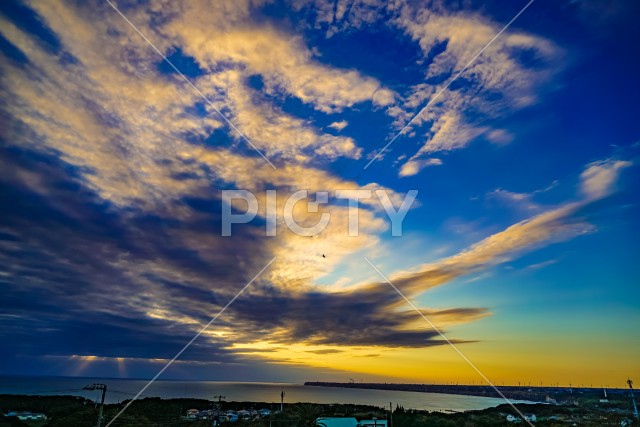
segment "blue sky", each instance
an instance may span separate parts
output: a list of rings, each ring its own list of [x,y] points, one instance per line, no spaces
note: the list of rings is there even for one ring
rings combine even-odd
[[[525,381],[618,383],[639,372],[636,324],[640,321],[640,292],[637,287],[640,141],[638,123],[638,7],[628,2],[534,2],[498,37],[491,41],[527,3],[523,2],[369,2],[122,2],[116,7],[190,82],[186,82],[108,3],[4,2],[0,7],[0,92],[2,97],[0,246],[1,334],[10,351],[2,354],[2,374],[152,376],[273,257],[275,261],[165,375],[172,378],[291,381],[359,377],[397,381],[478,381],[434,329],[418,317],[364,260],[365,256],[406,293],[461,350],[492,378],[505,382]],[[400,238],[391,236],[390,222],[377,202],[360,206],[360,236],[348,237],[346,204],[333,198],[321,211],[331,213],[331,224],[317,237],[297,237],[280,223],[277,237],[265,237],[264,190],[278,190],[278,209],[295,190],[384,189],[396,203],[411,190],[418,190],[417,203],[408,211]],[[251,190],[262,204],[255,222],[234,227],[232,237],[220,236],[223,189]],[[314,223],[319,213],[297,212],[299,221]],[[400,361],[406,367],[395,372],[385,368]]]

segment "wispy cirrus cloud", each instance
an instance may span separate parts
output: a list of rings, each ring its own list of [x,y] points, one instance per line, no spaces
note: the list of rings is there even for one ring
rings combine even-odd
[[[348,122],[345,120],[341,120],[343,121],[333,122],[327,126],[339,132],[340,131],[344,129],[344,128],[348,126]]]
[[[581,190],[585,197],[589,199],[598,199],[608,195],[611,191],[617,180],[618,176],[623,169],[632,166],[632,162],[627,160],[608,159],[593,163],[588,165],[581,175]]]
[[[505,130],[492,128],[488,121],[537,102],[539,92],[542,86],[557,70],[561,49],[550,41],[538,36],[510,29],[489,44],[492,39],[501,29],[501,25],[476,14],[462,13],[437,14],[431,11],[407,6],[400,13],[396,23],[418,42],[425,56],[434,58],[426,66],[425,78],[429,83],[417,85],[405,104],[404,111],[397,110],[399,122],[407,122],[414,111],[419,110],[432,98],[452,75],[465,67],[472,58],[486,46],[486,50],[470,66],[461,77],[465,84],[445,89],[440,98],[415,120],[414,129],[423,124],[428,128],[423,145],[408,161],[411,162],[437,152],[461,149],[483,134],[488,140],[502,142],[512,139]],[[525,53],[535,59],[526,62],[521,59]]]
[[[327,28],[327,34],[333,37],[336,33],[367,29],[371,25],[382,22],[388,27],[403,31],[419,48],[419,69],[423,77],[408,88],[398,91],[398,103],[388,107],[386,111],[394,119],[398,131],[413,119],[411,126],[405,133],[405,137],[418,140],[420,147],[411,154],[400,169],[400,176],[414,176],[430,163],[423,161],[435,154],[462,149],[480,136],[497,145],[509,143],[515,137],[508,129],[494,128],[490,121],[512,114],[520,109],[537,103],[548,84],[561,68],[562,48],[544,37],[511,28],[492,41],[505,23],[496,22],[480,12],[455,9],[435,0],[418,3],[373,1],[362,5],[349,2],[337,2],[336,7],[328,8],[321,0],[303,6],[316,16],[316,28]],[[468,69],[461,75],[458,83],[445,88],[447,81],[468,65]],[[430,101],[430,108],[415,116]],[[469,63],[480,51],[484,53]]]

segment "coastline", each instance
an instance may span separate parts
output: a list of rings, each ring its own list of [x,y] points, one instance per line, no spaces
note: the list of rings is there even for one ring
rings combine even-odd
[[[472,385],[415,384],[407,383],[359,383],[351,382],[347,383],[314,381],[304,383],[305,386],[319,387],[330,387],[352,389],[360,389],[428,393],[434,393],[482,397],[503,398],[492,386]],[[597,397],[603,393],[603,389],[599,388],[569,387],[542,387],[520,386],[500,386],[499,390],[506,398],[534,403],[556,403],[562,401],[568,401],[579,396],[592,396]],[[617,388],[606,388],[607,393],[623,395],[628,390]]]
[[[214,381],[195,381],[157,380],[140,397],[179,398],[197,398],[204,399],[217,395],[225,395],[228,401],[255,401],[279,403],[282,391],[286,392],[285,403],[308,402],[319,404],[347,403],[354,404],[371,404],[381,406],[387,406],[392,401],[406,408],[435,411],[454,411],[479,410],[500,405],[505,400],[482,396],[470,396],[436,393],[414,393],[393,390],[353,389],[330,387],[311,387],[298,383],[238,382]],[[98,393],[84,390],[84,387],[92,383],[103,383],[107,385],[106,403],[119,403],[134,396],[147,382],[147,380],[117,379],[82,377],[0,377],[0,394],[49,395],[58,395],[69,394],[94,399]]]

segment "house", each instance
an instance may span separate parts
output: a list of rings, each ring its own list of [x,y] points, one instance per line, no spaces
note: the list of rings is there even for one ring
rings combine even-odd
[[[200,411],[197,409],[191,409],[187,410],[187,418],[194,419],[195,419],[197,415]]]
[[[358,425],[358,426],[363,427],[387,427],[387,420],[373,419],[371,420],[361,420]]]
[[[237,411],[237,417],[240,419],[245,420],[249,420],[251,416],[251,412],[243,409],[244,410],[241,410]]]
[[[521,420],[520,418],[515,416],[511,414],[509,414],[506,416],[506,420],[509,422],[520,422]]]
[[[195,418],[199,420],[205,420],[212,419],[213,417],[213,411],[209,410],[203,410],[196,413],[195,414]]]
[[[358,422],[356,418],[340,417],[321,417],[316,419],[316,424],[321,427],[358,427]]]
[[[41,413],[33,413],[29,411],[23,411],[19,412],[13,411],[11,411],[4,415],[8,417],[14,416],[23,421],[28,420],[46,420],[47,418],[45,414]]]
[[[524,414],[524,417],[526,421],[535,422],[537,421],[537,418],[535,414]]]
[[[265,409],[260,409],[258,412],[261,417],[271,416],[271,410],[264,408]]]
[[[227,411],[225,414],[225,415],[228,419],[228,421],[233,422],[239,421],[238,420],[239,418],[237,413],[234,411]]]

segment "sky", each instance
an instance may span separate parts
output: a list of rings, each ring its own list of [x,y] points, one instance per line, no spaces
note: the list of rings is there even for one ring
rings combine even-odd
[[[482,384],[476,369],[497,385],[522,383],[624,386],[628,377],[640,379],[640,273],[640,166],[638,4],[622,1],[521,1],[297,1],[52,1],[0,2],[0,340],[0,374],[151,378],[214,317],[218,316],[163,374],[161,378],[245,381],[372,381]],[[299,190],[332,194],[315,212],[299,202],[293,216],[302,224],[313,225],[324,212],[332,215],[328,226],[315,236],[297,236],[278,213],[276,236],[267,235],[266,190],[277,191],[276,212],[284,212],[287,197]],[[418,194],[395,237],[384,207],[375,198],[359,203],[359,235],[348,235],[349,207],[335,190],[382,190],[396,206],[414,189]],[[242,213],[246,206],[223,199],[224,190],[249,190],[260,205],[255,220],[233,226],[232,236],[222,236],[223,211]]]

